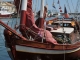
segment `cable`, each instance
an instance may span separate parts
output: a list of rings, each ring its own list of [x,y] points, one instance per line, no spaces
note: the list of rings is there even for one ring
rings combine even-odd
[[[71,1],[73,8],[74,10],[74,6],[72,0]]]
[[[75,10],[76,15],[73,16],[77,19],[78,13],[77,15],[79,8],[80,4],[80,0],[78,0],[77,3]]]
[[[70,14],[71,12],[71,11],[68,0],[66,0],[67,4],[67,5],[69,8]]]

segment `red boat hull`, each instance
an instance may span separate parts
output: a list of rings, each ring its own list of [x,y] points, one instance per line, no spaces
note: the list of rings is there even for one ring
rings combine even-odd
[[[45,44],[47,43],[41,43],[34,41],[30,42],[32,41],[26,41],[16,40],[15,42],[17,43],[14,45],[15,49],[14,48],[15,52],[15,58],[18,59],[24,59],[24,60],[28,59],[33,60],[35,58],[39,57],[39,59],[46,60],[44,59],[48,60],[52,60],[50,59],[55,60],[61,60],[59,59],[64,60],[70,60],[79,59],[80,57],[80,45],[79,47],[80,42],[76,43],[77,44],[67,45],[69,44],[63,45],[64,44],[60,45],[62,44],[58,45],[48,44],[49,43]]]
[[[34,54],[36,53],[32,54],[34,53],[29,53],[21,52],[17,51],[17,57],[20,57],[16,59],[23,59],[21,60],[25,59],[23,60],[28,59],[32,60],[36,57],[37,59],[38,55],[40,59],[45,60],[52,60],[50,59],[55,60],[75,60],[79,59],[77,55],[75,54],[78,53],[79,55],[80,51],[75,52],[77,53],[65,54]],[[75,57],[76,57],[76,58],[75,59]]]
[[[0,15],[0,18],[10,18],[11,16],[11,14],[7,15]]]

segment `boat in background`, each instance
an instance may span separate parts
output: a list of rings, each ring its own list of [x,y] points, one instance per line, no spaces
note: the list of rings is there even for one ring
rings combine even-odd
[[[8,9],[4,8],[0,8],[0,18],[2,18],[11,17],[11,15],[15,12],[8,12]]]
[[[35,22],[33,13],[32,8],[32,0],[22,0],[20,3],[20,0],[15,0],[15,5],[17,6],[17,10],[19,8],[18,3],[19,3],[23,4],[19,6],[21,6],[21,11],[20,24],[19,26],[15,26],[15,29],[13,29],[6,24],[1,21],[0,22],[0,26],[1,24],[4,28],[5,26],[4,35],[7,47],[8,49],[9,47],[12,54],[13,60],[61,60],[59,59],[64,60],[76,60],[80,58],[80,37],[79,30],[79,26],[76,20],[73,19],[75,18],[62,18],[60,19],[56,18],[48,21],[46,25],[46,21],[44,19],[46,16],[47,9],[46,5],[44,8],[44,0],[41,0],[41,6],[40,17],[36,20],[36,24]],[[19,32],[20,30],[20,33],[17,32],[17,28]],[[67,14],[66,16],[68,17]]]
[[[15,6],[13,4],[6,2],[2,2],[1,0],[0,5],[0,18],[7,18],[5,17],[10,18],[11,16],[12,15],[16,12]]]

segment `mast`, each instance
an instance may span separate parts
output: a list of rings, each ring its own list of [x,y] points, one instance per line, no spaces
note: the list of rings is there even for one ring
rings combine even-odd
[[[22,0],[22,1],[21,5],[22,3],[21,8],[21,18],[20,23],[21,25],[25,25],[26,21],[26,16],[27,4],[27,0]]]
[[[44,0],[41,0],[41,5],[40,16],[40,22],[39,26],[40,28],[44,28],[44,17],[43,19],[44,15],[43,17],[44,11]]]
[[[21,6],[21,10],[20,23],[20,30],[22,34],[23,34],[23,32],[25,29],[26,19],[27,7],[27,2],[29,1],[25,0],[22,0]],[[23,35],[23,36],[24,36],[25,35]]]
[[[44,0],[41,0],[41,7],[40,14],[40,18],[43,18],[44,8]]]
[[[23,35],[23,31],[25,31],[24,25],[25,27],[26,24],[26,19],[27,7],[28,0],[14,0],[14,3],[16,7],[17,11],[18,13],[18,11],[21,12],[20,15],[20,31]],[[19,9],[20,7],[20,11]]]

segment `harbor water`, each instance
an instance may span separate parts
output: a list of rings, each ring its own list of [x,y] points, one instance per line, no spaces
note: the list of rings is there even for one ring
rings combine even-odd
[[[11,60],[11,59],[8,54],[7,51],[6,47],[5,46],[5,39],[3,33],[3,32],[5,28],[0,25],[0,60]],[[8,18],[6,19],[0,19],[2,21],[7,24],[12,28],[14,28],[14,25],[17,24],[18,26],[19,21],[19,17],[17,20],[17,18],[13,18],[9,19]],[[18,20],[18,23],[17,21]]]

